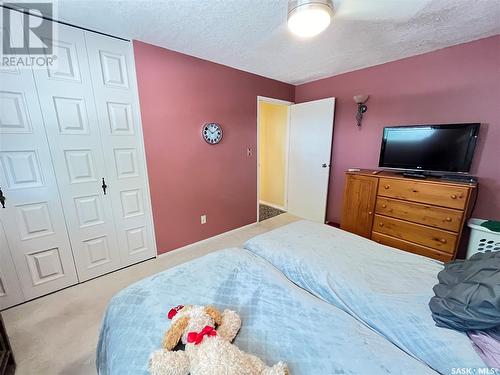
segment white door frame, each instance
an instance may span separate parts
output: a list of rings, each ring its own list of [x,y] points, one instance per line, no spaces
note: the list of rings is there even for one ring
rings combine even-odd
[[[259,136],[260,126],[260,103],[263,102],[274,104],[278,104],[290,106],[290,105],[295,104],[294,102],[278,99],[262,96],[257,96],[257,132],[256,153],[257,175],[257,222],[259,222],[260,217],[259,213],[260,183],[260,166],[259,162],[260,158],[260,150],[259,146],[260,142]],[[276,208],[287,210],[288,190],[288,160],[289,152],[290,120],[290,108],[288,108],[287,113],[286,129],[285,142],[285,166],[284,197],[284,207],[279,207],[272,205]]]

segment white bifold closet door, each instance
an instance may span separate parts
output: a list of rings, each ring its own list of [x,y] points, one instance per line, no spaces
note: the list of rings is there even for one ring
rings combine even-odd
[[[100,128],[96,112],[93,89],[85,43],[84,31],[73,27],[58,25],[57,40],[45,39],[53,45],[55,55],[58,56],[57,65],[52,68],[34,70],[35,78],[53,160],[74,256],[80,280],[85,280],[119,268],[121,264],[119,250],[114,225],[113,211],[109,194],[105,195],[102,186],[102,178],[106,179],[109,173],[106,168],[100,134]]]
[[[5,199],[5,209],[0,204],[0,309],[43,295],[137,262],[154,257],[156,252],[132,46],[130,42],[92,33],[57,23],[54,36],[45,35],[44,42],[53,44],[57,62],[55,66],[32,68],[0,67],[0,189]],[[12,12],[15,26],[1,32],[15,39],[22,35],[20,12]]]
[[[0,68],[0,188],[5,198],[5,208],[0,207],[1,236],[0,265],[0,309],[65,287],[77,283],[77,277],[56,182],[35,85],[31,69],[11,68]]]
[[[105,165],[108,172],[107,179],[114,215],[114,220],[122,264],[127,265],[155,256],[156,252],[154,241],[151,206],[147,175],[136,78],[133,50],[129,42],[85,31],[91,73],[104,152]]]
[[[132,47],[129,42],[81,30],[70,26],[58,25],[57,39],[51,41],[59,60],[56,67],[34,72],[54,164],[76,265],[80,281],[86,280],[136,262],[156,256],[154,239],[139,111]]]

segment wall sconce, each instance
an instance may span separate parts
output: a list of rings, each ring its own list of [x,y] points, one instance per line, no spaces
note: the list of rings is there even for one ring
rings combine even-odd
[[[368,101],[369,97],[368,95],[357,95],[353,97],[353,98],[356,103],[358,107],[356,118],[358,127],[360,127],[362,122],[363,114],[367,111],[368,107],[364,104]]]

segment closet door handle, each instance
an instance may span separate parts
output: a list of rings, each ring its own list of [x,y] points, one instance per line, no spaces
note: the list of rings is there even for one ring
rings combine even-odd
[[[106,195],[106,190],[108,186],[106,185],[105,180],[106,179],[102,178],[102,187],[101,185],[104,195]]]
[[[0,186],[0,203],[2,206],[2,208],[5,208],[5,201],[6,199],[2,191]]]

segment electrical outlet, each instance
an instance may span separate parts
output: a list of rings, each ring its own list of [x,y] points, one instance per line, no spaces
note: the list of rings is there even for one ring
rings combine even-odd
[[[248,147],[247,150],[247,156],[249,157],[253,156],[253,149],[250,147]]]
[[[204,214],[200,216],[200,220],[201,224],[206,224],[207,222],[207,216],[208,215]]]

